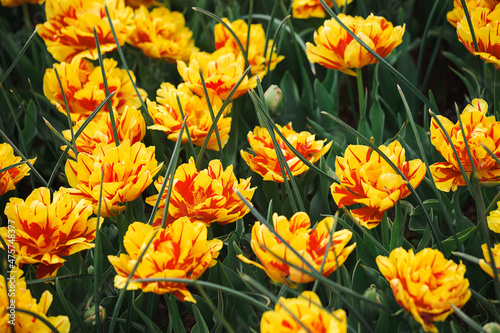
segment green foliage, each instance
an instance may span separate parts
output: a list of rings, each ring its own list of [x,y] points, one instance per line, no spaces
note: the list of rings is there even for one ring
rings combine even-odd
[[[169,187],[166,202],[168,208],[176,167],[194,157],[198,170],[206,167],[211,159],[220,159],[224,167],[232,165],[238,179],[252,178],[251,185],[257,187],[251,204],[251,213],[229,225],[211,225],[209,236],[222,240],[224,244],[216,263],[197,281],[179,279],[150,279],[145,281],[187,283],[197,303],[181,302],[172,294],[160,295],[114,288],[115,271],[107,257],[125,252],[123,237],[129,225],[135,221],[152,224],[161,200],[160,195],[153,209],[144,204],[144,198],[157,192],[151,185],[136,201],[127,203],[125,212],[114,218],[99,217],[95,248],[65,257],[67,261],[56,277],[38,280],[32,264],[23,266],[28,287],[37,300],[46,289],[55,296],[49,314],[69,316],[73,332],[258,332],[262,313],[273,309],[280,297],[296,297],[302,290],[315,290],[327,310],[342,308],[348,311],[349,332],[374,332],[419,331],[421,327],[396,301],[390,286],[377,267],[376,258],[400,247],[418,252],[425,248],[437,248],[449,259],[466,264],[472,299],[437,328],[444,332],[481,331],[486,323],[500,320],[500,287],[497,279],[492,279],[479,268],[482,244],[494,245],[499,238],[487,228],[486,218],[499,199],[497,183],[486,186],[462,169],[467,185],[454,192],[439,192],[428,166],[443,160],[430,141],[429,125],[432,118],[442,127],[437,114],[456,120],[455,103],[459,111],[474,98],[484,98],[490,105],[490,116],[500,111],[499,75],[492,65],[486,64],[466,52],[445,17],[450,5],[443,1],[400,1],[356,0],[341,11],[366,17],[370,12],[384,16],[395,24],[405,24],[406,30],[402,44],[385,59],[374,53],[379,61],[358,71],[358,79],[308,62],[305,49],[324,19],[316,18],[301,20],[291,17],[290,1],[269,1],[173,0],[168,2],[169,9],[183,12],[197,46],[203,51],[214,52],[213,29],[222,18],[251,20],[264,26],[267,41],[273,39],[278,53],[286,58],[263,78],[259,78],[256,88],[232,102],[230,141],[219,152],[206,150],[209,134],[202,147],[194,146],[189,135],[189,144],[168,140],[164,133],[148,130],[144,144],[155,147],[157,160],[165,164],[160,172],[165,178],[160,192]],[[1,48],[0,55],[0,136],[14,147],[22,162],[0,168],[2,172],[25,163],[31,167],[29,180],[20,181],[15,190],[0,196],[1,210],[12,197],[26,198],[33,189],[46,185],[53,191],[68,185],[63,166],[87,122],[66,141],[60,133],[70,127],[71,120],[57,110],[44,95],[43,75],[55,62],[33,27],[45,20],[44,5],[26,5],[16,8],[2,8],[0,15]],[[262,270],[239,259],[241,255],[257,261],[252,251],[251,234],[255,220],[271,227],[273,212],[290,218],[297,211],[306,211],[313,225],[327,216],[334,216],[336,230],[349,229],[357,246],[344,265],[327,278],[314,270],[315,283],[299,284],[297,290],[270,280]],[[361,226],[346,207],[339,208],[332,199],[329,186],[339,182],[335,163],[349,145],[362,144],[368,146],[405,178],[379,147],[396,139],[400,141],[408,158],[425,161],[427,174],[418,188],[409,187],[412,194],[385,213],[380,225],[370,230]],[[281,139],[308,167],[308,172],[279,184],[264,180],[241,159],[240,151],[250,149],[246,135],[257,126],[269,129],[284,178],[292,172],[276,142]],[[182,83],[175,64],[149,58],[127,43],[110,54],[100,54],[95,66],[102,64],[103,57],[112,57],[138,78],[134,89],[144,88],[153,101],[162,82]],[[332,143],[329,153],[313,164],[302,156],[277,129],[290,121],[297,132],[307,131]],[[283,93],[283,109],[277,112],[268,109],[263,94],[272,85],[277,85]],[[210,108],[212,123],[209,133],[215,133],[220,149],[222,145],[217,123],[230,101],[229,97],[218,111]],[[97,318],[95,327],[84,322],[83,315],[91,303],[95,307]],[[106,105],[112,107],[106,78],[103,83],[108,97],[89,118],[89,123]],[[145,103],[141,101],[147,125],[154,124]],[[7,251],[3,251],[1,273],[6,276]],[[107,317],[99,319],[99,305],[104,307]],[[112,129],[118,142],[116,123],[112,116]],[[251,72],[248,65],[237,85]],[[6,215],[0,217],[2,226],[8,225]],[[327,13],[337,20],[335,7]],[[185,121],[180,132],[189,130]],[[35,165],[26,161],[37,156]],[[17,308],[37,318],[35,313]],[[167,224],[165,213],[161,226]]]

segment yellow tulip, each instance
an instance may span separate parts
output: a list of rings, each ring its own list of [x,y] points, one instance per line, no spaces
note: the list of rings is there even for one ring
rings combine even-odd
[[[68,160],[65,167],[66,176],[71,187],[70,191],[76,198],[83,198],[92,203],[95,212],[97,215],[101,184],[101,177],[103,182],[101,216],[107,217],[119,215],[126,207],[119,204],[134,200],[153,182],[153,178],[159,170],[163,163],[158,164],[154,156],[155,147],[146,147],[141,141],[131,145],[127,138],[119,146],[99,144],[94,150],[92,154],[80,153],[77,160]]]
[[[311,63],[317,63],[324,67],[338,70],[349,75],[356,76],[356,72],[352,69],[361,68],[370,64],[376,63],[378,60],[374,57],[358,42],[332,18],[325,21],[323,25],[314,33],[314,39],[315,45],[309,42],[306,43],[307,52],[307,57]],[[405,30],[405,26],[394,26],[384,18],[372,14],[366,19],[358,16],[354,17],[340,13],[338,17],[350,30],[381,57],[385,57],[402,42],[402,38]]]
[[[192,37],[193,33],[189,28],[185,26],[185,20],[183,14],[179,12],[169,10],[163,6],[155,8],[150,12],[143,4],[135,11],[134,20],[134,26],[128,38],[127,42],[143,51],[146,56],[171,62],[178,60],[189,60],[191,53],[200,51],[195,45]]]
[[[317,294],[311,291],[304,291],[301,295],[296,298],[287,298],[281,297],[275,307],[274,311],[268,311],[263,314],[261,320],[260,329],[261,333],[279,333],[292,332],[296,333],[315,332],[324,332],[347,333],[347,320],[345,311],[342,309],[335,310],[331,312],[324,309]]]
[[[335,166],[335,171],[341,183],[331,185],[331,192],[334,200],[339,207],[360,204],[365,206],[351,210],[352,215],[357,219],[360,224],[369,229],[376,227],[382,218],[385,211],[393,207],[397,201],[406,197],[411,193],[405,180],[377,153],[372,151],[368,146],[358,145],[348,145],[343,157],[337,156]],[[410,182],[415,189],[424,178],[426,170],[425,165],[421,160],[417,159],[406,161],[405,150],[397,140],[386,146],[380,145],[379,149],[391,160]]]
[[[187,116],[186,123],[192,143],[197,146],[202,146],[208,134],[209,129],[213,123],[208,104],[206,99],[192,93],[186,84],[180,84],[177,89],[171,83],[162,83],[160,88],[157,92],[157,102],[147,102],[149,112],[152,117],[155,124],[147,128],[165,132],[170,140],[177,141],[183,122],[183,115]],[[225,116],[231,111],[231,103],[224,110],[223,115],[219,119],[217,125],[221,141],[221,145],[223,148],[228,141],[231,127],[231,118]],[[215,117],[224,102],[216,95],[210,96],[210,101]],[[215,130],[210,137],[206,148],[210,150],[219,150],[216,134]],[[183,144],[190,141],[185,130],[182,139]],[[181,108],[176,100],[178,96]]]
[[[0,174],[0,196],[11,190],[15,189],[15,185],[23,178],[29,174],[30,169],[27,164],[21,164],[21,165],[11,168],[1,173]],[[0,146],[0,169],[8,167],[22,161],[22,158],[19,156],[15,156],[13,148],[7,143],[2,143]],[[32,165],[36,160],[36,158],[28,160]]]
[[[275,232],[281,236],[300,256],[295,255],[292,250],[264,225],[259,222],[255,223],[252,229],[251,247],[262,264],[249,260],[242,256],[238,256],[242,261],[253,264],[265,271],[268,276],[274,281],[295,287],[295,283],[307,283],[315,280],[304,262],[309,264],[324,276],[328,276],[344,263],[350,253],[354,250],[356,243],[346,247],[352,236],[349,230],[342,230],[333,232],[334,221],[333,217],[328,217],[317,223],[316,227],[312,230],[309,216],[303,212],[298,212],[289,220],[284,216],[273,215],[273,223]],[[329,242],[330,246],[326,253]]]
[[[31,295],[31,291],[27,287],[25,277],[21,277],[24,272],[19,268],[15,267],[7,280],[4,276],[0,277],[0,333],[7,333],[14,332],[21,333],[48,333],[52,332],[47,325],[37,318],[30,314],[14,310],[13,306],[18,309],[29,311],[38,315],[50,323],[61,333],[68,333],[70,330],[70,322],[68,316],[49,316],[48,311],[53,299],[52,294],[47,289],[42,293],[39,302]],[[12,291],[14,286],[15,292]]]
[[[86,58],[96,60],[98,56],[94,34],[94,27],[97,33],[101,52],[105,53],[113,51],[117,48],[106,13],[104,3],[107,6],[120,47],[124,44],[132,27],[133,8],[125,6],[124,0],[46,0],[45,9],[47,22],[37,25],[38,33],[44,40],[48,50],[57,61],[64,62],[70,62],[74,59]]]
[[[182,217],[186,217],[204,223],[208,226],[212,223],[226,224],[234,222],[248,213],[249,209],[239,198],[234,189],[238,190],[248,202],[252,199],[255,189],[250,187],[250,178],[237,180],[233,172],[233,167],[229,166],[224,170],[219,160],[211,160],[207,169],[197,171],[193,157],[187,163],[180,165],[175,172],[172,191],[169,206],[169,222]],[[162,194],[162,198],[154,225],[160,224],[164,211],[168,185]],[[147,204],[154,205],[159,195],[155,195],[146,199]],[[159,177],[155,185],[159,192],[165,178]]]
[[[307,19],[313,17],[323,18],[326,16],[326,12],[323,6],[319,0],[293,0],[292,5],[292,14],[294,18],[299,19]],[[335,0],[336,4],[340,7],[344,6],[352,2],[354,0]],[[325,0],[325,2],[331,9],[333,6],[332,0]]]
[[[459,22],[465,17],[465,13],[463,9],[461,0],[454,0],[453,3],[454,7],[451,11],[447,13],[447,19],[449,23],[456,27]],[[496,4],[500,2],[500,1],[496,0],[465,0],[469,14],[477,8],[486,8],[492,10],[495,8]]]
[[[15,251],[20,264],[38,264],[37,275],[38,279],[54,276],[66,260],[62,258],[77,252],[93,248],[94,244],[90,243],[95,239],[96,218],[90,218],[93,212],[92,205],[83,200],[75,200],[66,188],[62,187],[53,194],[51,201],[50,189],[41,187],[36,189],[24,200],[20,198],[11,198],[5,209],[5,213],[14,229],[6,227],[0,228],[0,234],[6,241],[11,232],[15,229]]]
[[[437,188],[442,191],[454,191],[460,186],[467,185],[459,168],[461,163],[469,179],[471,173],[474,169],[480,182],[500,182],[500,167],[484,148],[483,144],[498,157],[500,157],[500,122],[496,121],[494,116],[487,117],[488,104],[483,99],[474,99],[463,111],[460,117],[464,131],[462,132],[459,120],[454,124],[448,119],[442,116],[437,116],[451,140],[451,145],[437,122],[433,119],[430,126],[431,142],[446,161],[435,163],[429,166]],[[466,142],[472,157],[473,164],[471,164],[467,150]],[[458,161],[451,146],[453,145],[459,157]],[[464,143],[464,134],[467,139]]]
[[[177,65],[178,71],[188,87],[196,94],[200,96],[204,96],[204,91],[199,71],[201,70],[208,92],[216,95],[223,100],[227,98],[231,90],[242,76],[245,70],[245,61],[242,53],[234,54],[231,48],[223,47],[212,53],[200,52],[192,53],[188,65],[184,61],[178,60]],[[249,77],[245,76],[243,80],[237,88],[232,97],[234,99],[244,94],[249,90],[256,87],[256,76]]]
[[[483,244],[481,247],[482,249],[483,255],[485,259],[480,259],[479,264],[482,269],[489,275],[494,279],[495,275],[493,269],[490,265],[492,264],[492,262],[488,249],[487,244]],[[500,243],[498,243],[492,248],[491,249],[492,255],[493,253],[493,259],[494,257],[493,263],[497,269],[497,272],[500,272]]]
[[[159,6],[163,5],[162,3],[155,0],[125,0],[125,4],[133,8],[138,8],[141,6],[145,6],[149,8],[149,7],[154,6]]]
[[[0,0],[0,5],[6,7],[14,7],[22,5],[23,3],[34,4],[42,4],[46,1],[44,0]]]
[[[57,69],[68,105],[72,121],[77,122],[86,119],[106,97],[103,82],[102,72],[100,66],[96,67],[89,61],[81,59],[66,63],[54,64],[54,68],[47,69],[45,73],[43,87],[45,96],[56,106],[58,110],[66,115],[66,110],[63,96],[55,72],[56,68]],[[117,68],[117,62],[112,59],[108,58],[103,61],[110,93],[115,92],[114,96],[111,97],[111,104],[118,114],[122,114],[127,106],[140,107],[141,103],[130,80],[126,70]],[[147,94],[143,89],[138,89],[142,99],[146,98]],[[101,111],[109,112],[106,104]],[[135,83],[135,75],[130,71],[132,78]]]
[[[247,23],[241,19],[230,22],[226,17],[222,19],[236,35],[241,44],[246,51],[252,74],[258,75],[261,80],[267,73],[268,69],[273,70],[279,62],[283,60],[285,56],[277,56],[275,48],[273,49],[273,39],[266,40],[265,32],[261,24],[251,24],[250,29],[250,37],[248,37],[249,28]],[[220,23],[214,26],[215,45],[216,49],[226,47],[236,54],[240,54],[241,50],[231,33]],[[246,49],[248,42],[248,51]]]
[[[500,41],[500,6],[497,6],[492,9],[485,7],[478,7],[474,10],[470,11],[470,16],[474,30],[478,51],[475,50],[471,32],[466,17],[463,17],[462,20],[457,23],[457,34],[459,39],[470,53],[477,56],[486,61],[486,63],[493,63],[496,69],[500,70],[500,53],[499,49]]]
[[[379,269],[383,276],[388,280],[397,302],[401,306],[413,316],[416,321],[420,323],[426,332],[439,332],[433,322],[444,321],[453,311],[452,304],[460,309],[470,299],[469,282],[465,277],[466,267],[461,263],[457,264],[451,260],[447,260],[440,251],[427,248],[415,254],[411,248],[408,252],[402,248],[396,248],[390,253],[389,257],[379,256],[375,259]]]
[[[271,180],[280,183],[285,182],[282,174],[271,136],[266,128],[261,128],[257,126],[253,131],[248,133],[247,138],[253,151],[252,153],[241,151],[241,156],[253,171],[263,176],[263,180]],[[315,135],[305,131],[298,133],[293,130],[291,122],[283,127],[277,125],[278,129],[292,146],[311,163],[315,163],[328,151],[331,146],[332,142],[325,144],[327,140],[315,140]],[[276,132],[275,136],[291,172],[294,177],[306,172],[309,168],[300,160],[284,142]],[[290,175],[287,175],[288,180]]]
[[[78,152],[84,152],[88,154],[92,154],[95,148],[100,144],[110,144],[114,145],[114,136],[112,128],[111,119],[109,113],[105,113],[89,122],[75,141]],[[121,117],[115,112],[114,117],[120,143],[127,139],[133,144],[142,140],[146,132],[146,124],[141,112],[134,107],[126,107]],[[86,120],[80,120],[73,128],[73,133],[76,133]],[[61,133],[71,143],[71,130],[66,130]],[[74,152],[69,149],[69,155],[73,158],[75,158]],[[63,145],[63,150],[67,147]]]
[[[141,222],[135,222],[130,225],[125,235],[123,243],[127,253],[119,256],[107,256],[117,273],[114,282],[116,288],[123,289],[125,284],[146,244],[154,237],[152,242],[146,251],[133,275],[133,279],[148,278],[180,278],[196,280],[204,273],[207,268],[212,266],[216,263],[215,259],[223,245],[219,239],[207,240],[207,228],[203,223],[192,221],[187,218],[182,218],[175,221],[164,229],[157,229]],[[174,282],[136,282],[132,281],[127,285],[127,290],[135,290],[139,289],[145,292],[153,292],[157,294],[162,294],[172,292],[180,301],[197,302],[188,290],[186,284]]]

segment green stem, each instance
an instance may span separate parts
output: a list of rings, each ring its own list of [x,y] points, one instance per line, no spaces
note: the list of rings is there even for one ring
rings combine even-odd
[[[365,104],[364,89],[363,84],[362,69],[360,68],[356,68],[356,74],[358,94],[358,100],[360,113],[360,117],[362,120],[365,113]]]

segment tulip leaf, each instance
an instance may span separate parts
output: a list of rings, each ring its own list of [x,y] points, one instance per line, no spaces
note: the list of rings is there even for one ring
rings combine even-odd
[[[395,215],[394,222],[392,227],[390,245],[390,249],[391,251],[399,247],[403,247],[404,232],[406,223],[407,208],[403,214],[401,202],[400,204],[399,200],[395,207]],[[409,207],[405,205],[405,207]]]
[[[449,257],[451,254],[451,252],[457,250],[457,246],[453,237],[449,237],[449,238],[443,240],[442,243],[443,247],[443,251],[442,251],[445,256],[445,257]],[[460,243],[462,244],[476,232],[478,231],[478,228],[474,226],[469,228],[465,230],[463,230],[457,233],[457,237]],[[433,246],[434,249],[437,246]]]
[[[81,316],[77,310],[72,304],[65,296],[61,286],[60,279],[55,280],[56,291],[59,298],[62,304],[65,309],[65,313],[69,318],[71,322],[76,324],[81,332],[88,332],[87,328],[83,321]]]
[[[37,112],[34,102],[30,101],[27,107],[24,120],[24,127],[21,134],[27,147],[29,147],[32,141],[34,140],[38,133],[37,124]]]
[[[281,123],[286,124],[292,122],[296,128],[295,129],[296,131],[300,131],[304,130],[305,125],[305,121],[303,121],[306,117],[305,113],[305,109],[302,104],[298,88],[296,82],[288,70],[283,76],[281,80],[279,85],[283,91],[284,101],[284,107],[282,115],[280,117]]]
[[[419,242],[416,251],[418,252],[422,250],[428,246],[431,239],[431,232],[430,227],[431,226],[427,225]]]
[[[194,333],[207,333],[209,332],[208,327],[200,311],[196,305],[193,305],[192,308],[196,320],[196,324],[192,327],[191,332]]]
[[[164,294],[164,298],[166,302],[168,310],[169,325],[172,325],[176,333],[185,333],[185,326],[181,319],[178,308],[177,300],[175,296],[173,294],[169,293],[170,294]]]
[[[140,310],[141,306],[136,304],[136,300],[132,301],[132,306],[134,310],[140,317],[144,322],[147,328],[152,331],[157,333],[161,333],[162,332],[152,320],[142,311]],[[147,295],[148,297],[155,296],[157,295],[148,294]],[[146,295],[144,292],[140,295],[142,296]]]

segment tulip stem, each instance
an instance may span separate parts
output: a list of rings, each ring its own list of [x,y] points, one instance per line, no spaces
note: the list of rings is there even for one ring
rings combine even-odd
[[[360,115],[360,119],[363,119],[363,115],[365,114],[365,100],[363,83],[362,70],[361,68],[356,68],[357,90],[358,88],[358,99]]]

